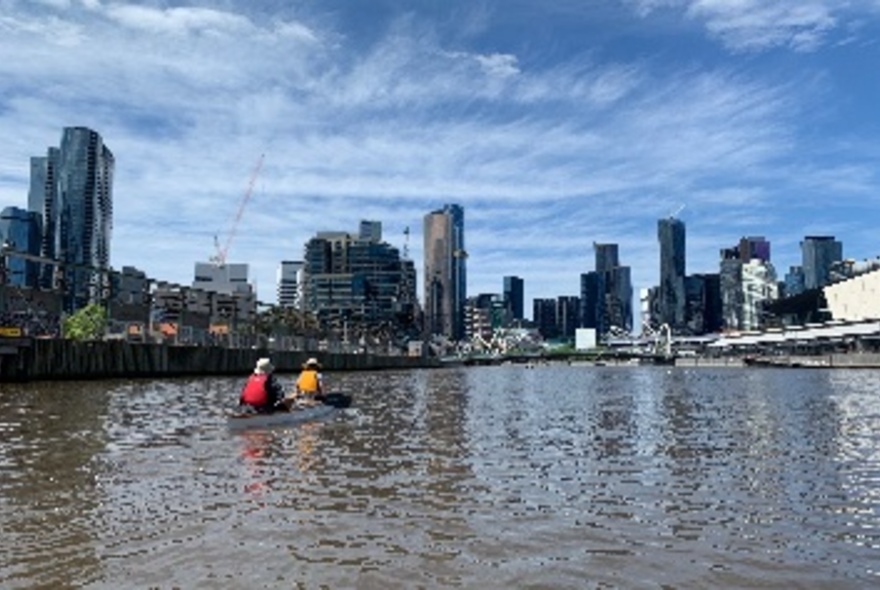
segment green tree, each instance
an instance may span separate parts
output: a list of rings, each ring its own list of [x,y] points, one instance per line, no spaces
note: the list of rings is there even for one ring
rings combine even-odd
[[[107,310],[103,307],[97,304],[90,304],[64,319],[64,333],[67,338],[80,341],[91,340],[99,340],[103,339],[105,332],[107,320]]]

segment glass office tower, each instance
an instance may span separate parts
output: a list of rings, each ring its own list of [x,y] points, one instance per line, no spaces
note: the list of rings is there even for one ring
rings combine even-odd
[[[39,226],[37,214],[25,210],[18,207],[5,207],[0,214],[0,243],[3,247],[15,252],[30,255],[39,255]],[[21,287],[36,287],[38,266],[34,261],[22,256],[10,255],[0,259],[3,274],[0,278],[0,282]]]
[[[686,297],[685,288],[685,226],[682,221],[673,217],[658,220],[658,236],[660,251],[660,282],[658,294],[659,324],[668,324],[673,331],[681,329],[685,322]]]
[[[427,214],[424,219],[424,244],[425,286],[424,290],[425,304],[425,326],[426,336],[441,335],[453,341],[462,340],[465,334],[466,272],[467,254],[464,243],[464,211],[460,205],[448,204],[441,209]]]
[[[609,243],[594,243],[595,263],[595,271],[581,275],[581,314],[580,321],[581,327],[595,328],[599,337],[603,337],[612,330],[630,332],[633,327],[633,292],[630,267],[620,265],[618,244]]]
[[[802,265],[805,289],[814,289],[823,287],[830,283],[830,270],[833,263],[842,260],[842,243],[838,241],[832,236],[806,236],[801,243],[802,257]]]
[[[31,158],[31,182],[28,200],[29,210],[39,215],[42,236],[41,255],[46,258],[56,260],[58,264],[44,265],[40,276],[43,285],[65,290],[65,310],[74,311],[92,302],[102,301],[107,296],[112,221],[114,157],[97,132],[84,127],[68,127],[63,130],[60,147],[49,149],[46,157]]]
[[[513,320],[522,320],[524,317],[524,280],[517,276],[507,276],[503,278],[503,295],[504,301]]]

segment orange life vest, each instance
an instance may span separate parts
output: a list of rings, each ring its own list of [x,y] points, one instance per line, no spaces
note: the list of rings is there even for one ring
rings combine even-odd
[[[311,394],[317,393],[319,390],[319,384],[318,371],[311,369],[304,369],[301,373],[297,381],[297,385],[300,391],[304,393]]]

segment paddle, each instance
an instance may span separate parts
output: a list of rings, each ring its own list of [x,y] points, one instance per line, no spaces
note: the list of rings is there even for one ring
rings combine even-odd
[[[341,392],[331,392],[324,394],[318,394],[315,396],[315,400],[324,404],[339,408],[348,408],[351,404],[352,396]]]

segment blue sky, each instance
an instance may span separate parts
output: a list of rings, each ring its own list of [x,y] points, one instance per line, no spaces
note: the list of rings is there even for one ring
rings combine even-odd
[[[422,278],[422,216],[448,202],[465,207],[469,294],[500,292],[505,274],[523,277],[527,299],[578,294],[580,274],[593,269],[592,242],[618,242],[622,262],[631,266],[636,289],[655,285],[659,271],[656,220],[678,210],[687,226],[687,273],[718,272],[718,251],[748,234],[768,237],[779,276],[800,260],[799,241],[807,234],[833,234],[844,242],[844,256],[862,260],[880,255],[880,0],[307,0],[229,0],[124,2],[103,0],[0,0],[0,206],[26,206],[30,158],[59,143],[63,126],[84,125],[99,131],[116,157],[112,266],[136,265],[152,277],[189,285],[195,264],[215,254],[214,236],[224,244],[261,153],[266,155],[229,250],[228,261],[248,263],[261,300],[274,301],[275,271],[281,259],[301,259],[304,243],[319,230],[356,230],[360,219],[382,220],[386,240],[403,248],[405,227],[411,229],[408,249]]]

